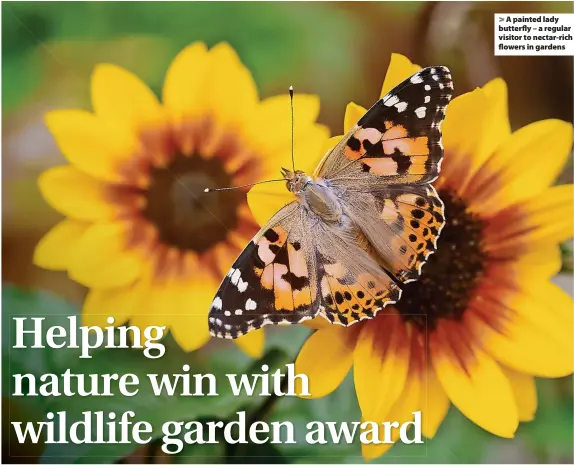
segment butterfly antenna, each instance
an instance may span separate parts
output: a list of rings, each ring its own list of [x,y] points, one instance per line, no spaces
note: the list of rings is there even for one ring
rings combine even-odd
[[[293,103],[294,91],[293,86],[290,86],[289,89],[291,112],[291,127],[292,131],[291,138],[291,150],[292,160],[293,172],[295,172],[294,150],[294,101]],[[219,191],[224,191],[249,187],[260,184],[282,181],[286,181],[285,177],[280,179],[275,179],[258,182],[237,186],[218,188],[205,188],[204,193],[214,192]]]
[[[289,89],[290,100],[291,110],[291,121],[292,125],[291,130],[292,128],[291,143],[291,148],[292,162],[293,172],[295,172],[294,150],[294,105],[293,101],[294,91],[293,86],[290,86]]]
[[[218,191],[224,191],[228,190],[239,189],[256,185],[261,184],[268,183],[272,182],[285,181],[285,177],[281,179],[276,179],[268,180],[252,183],[237,186],[218,188],[205,188],[204,191],[206,193]]]

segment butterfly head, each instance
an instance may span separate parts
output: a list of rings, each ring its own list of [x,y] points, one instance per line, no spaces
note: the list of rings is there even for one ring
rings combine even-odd
[[[299,170],[291,171],[285,168],[281,168],[281,173],[284,178],[287,182],[287,187],[289,191],[295,194],[301,193],[310,182],[311,178],[304,172]]]

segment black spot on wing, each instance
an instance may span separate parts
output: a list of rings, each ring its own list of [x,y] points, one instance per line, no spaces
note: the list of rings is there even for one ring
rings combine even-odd
[[[359,151],[361,147],[361,143],[356,137],[352,136],[351,136],[347,142],[347,145],[354,151]]]
[[[397,164],[397,174],[402,175],[406,174],[409,168],[412,164],[410,157],[405,155],[399,150],[395,148],[394,154],[393,152],[392,158]]]
[[[279,240],[279,235],[271,228],[270,227],[263,235],[264,237],[272,243],[273,243]]]
[[[297,276],[289,270],[288,272],[282,275],[282,278],[291,285],[292,289],[300,291],[309,285],[309,280],[306,276],[301,277]]]
[[[265,263],[259,258],[258,245],[251,241],[243,251],[232,266],[230,271],[223,280],[218,290],[209,312],[208,323],[210,332],[213,336],[225,338],[235,338],[259,328],[265,323],[277,324],[282,323],[299,323],[302,318],[316,314],[318,310],[318,299],[314,299],[311,306],[301,307],[291,310],[277,310],[275,306],[275,293],[273,288],[267,289],[261,284],[261,277],[265,269]],[[290,283],[293,289],[300,290],[309,285],[309,280],[305,277],[298,277],[289,271],[289,259],[287,251],[287,242],[281,245],[272,244],[268,247],[275,255],[274,262],[266,267],[273,267],[276,263],[287,266],[288,272],[283,274],[283,278]],[[279,235],[270,229],[263,236],[268,240],[279,241]]]
[[[438,172],[439,162],[442,158],[443,152],[440,142],[441,137],[440,124],[445,115],[445,110],[452,96],[453,87],[450,72],[446,67],[436,66],[423,69],[400,84],[379,101],[359,120],[358,125],[364,128],[375,128],[383,134],[387,131],[387,125],[404,127],[409,138],[427,136],[429,155],[425,162],[425,170],[427,174],[422,178],[422,182],[427,182],[435,177]],[[386,156],[378,144],[372,145],[362,157],[381,157]],[[392,157],[398,163],[398,174],[403,175],[407,173],[408,167],[406,161]]]

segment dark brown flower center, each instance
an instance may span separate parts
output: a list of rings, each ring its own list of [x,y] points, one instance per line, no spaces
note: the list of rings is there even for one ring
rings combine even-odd
[[[158,228],[160,240],[164,243],[185,250],[192,250],[199,253],[203,252],[225,239],[229,231],[234,229],[238,222],[238,208],[245,198],[244,191],[238,190],[205,193],[204,189],[232,185],[233,181],[219,158],[204,158],[198,155],[188,156],[176,155],[166,168],[152,168],[150,174],[151,182],[146,194],[147,204],[143,214]]]
[[[404,285],[402,297],[395,306],[406,321],[411,321],[421,329],[433,330],[441,318],[459,319],[464,312],[478,280],[484,270],[485,256],[481,246],[483,224],[479,218],[467,211],[464,201],[445,190],[438,192],[445,205],[445,225],[438,240],[438,248],[423,267],[419,280]]]

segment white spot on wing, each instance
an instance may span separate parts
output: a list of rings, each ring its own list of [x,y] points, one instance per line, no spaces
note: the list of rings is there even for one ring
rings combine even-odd
[[[213,300],[212,304],[212,308],[219,310],[221,310],[222,306],[222,301],[220,297],[218,296]]]
[[[257,303],[251,299],[249,298],[246,303],[245,305],[245,309],[249,311],[255,310],[257,307]]]
[[[235,269],[233,273],[230,278],[233,285],[237,286],[239,280],[241,276],[241,272],[239,269]]]
[[[415,112],[418,118],[424,118],[426,115],[426,107],[422,106],[415,110]]]
[[[242,293],[246,290],[248,286],[247,282],[242,280],[241,277],[241,272],[239,269],[235,269],[233,273],[230,278],[231,283],[236,286],[238,290]]]
[[[407,102],[403,102],[405,101],[401,102],[400,102],[395,105],[396,108],[399,113],[403,112],[407,107]]]
[[[426,97],[425,95],[424,103],[429,103],[430,101],[430,97],[428,94]]]
[[[410,80],[412,82],[410,83],[416,84],[424,82],[419,74],[416,74],[412,76]]]
[[[425,86],[425,90],[428,91],[430,91],[431,87],[429,84],[426,84]]]
[[[242,293],[246,290],[248,286],[248,282],[244,281],[241,279],[239,279],[239,281],[237,285],[238,290]]]
[[[243,311],[240,309],[236,309],[235,311],[235,315],[242,315]]]
[[[385,106],[391,107],[392,106],[400,102],[399,101],[398,96],[392,95],[385,101],[384,102]]]

